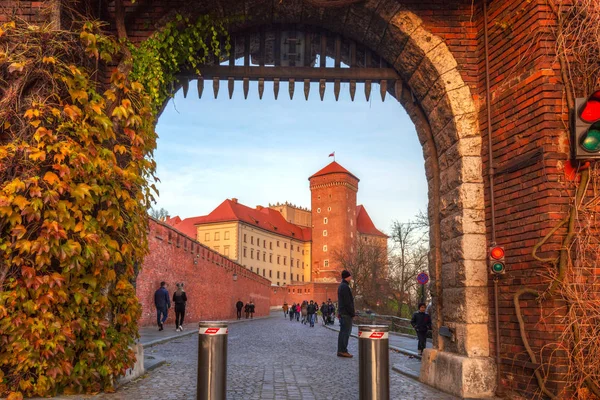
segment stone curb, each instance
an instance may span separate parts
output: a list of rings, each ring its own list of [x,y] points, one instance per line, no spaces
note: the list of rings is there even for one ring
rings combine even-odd
[[[142,347],[145,349],[156,345],[161,344],[177,339],[181,338],[186,337],[193,334],[197,334],[197,329],[191,329],[188,331],[180,332],[175,335],[173,335],[158,339],[142,344]],[[259,317],[251,319],[232,320],[226,321],[230,324],[248,322],[256,320],[260,320],[270,318],[275,318],[275,316],[265,316],[263,317]]]
[[[421,356],[416,352],[402,348],[395,346],[390,345],[389,348],[405,355],[412,356],[417,359],[421,360]],[[328,326],[323,326],[326,328],[332,330],[339,333],[339,329],[335,329],[334,327]],[[352,333],[351,336],[358,339],[357,335]]]
[[[146,357],[148,358],[148,363],[146,363],[146,359],[145,357],[144,363],[144,367],[145,373],[146,373],[155,369],[165,364],[166,363],[166,359],[154,355]],[[155,359],[153,360],[150,359]]]
[[[415,380],[419,382],[420,382],[420,375],[409,369],[400,367],[399,365],[392,365],[392,370],[403,375],[407,377]]]

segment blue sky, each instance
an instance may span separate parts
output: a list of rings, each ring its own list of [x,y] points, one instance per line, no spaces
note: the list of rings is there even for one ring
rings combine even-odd
[[[266,82],[263,99],[259,101],[256,83],[251,83],[247,101],[243,99],[242,82],[237,82],[232,101],[228,97],[227,82],[222,80],[218,99],[214,99],[211,82],[206,82],[202,98],[198,99],[195,80],[186,99],[180,90],[160,117],[156,128],[159,136],[158,147],[155,153],[160,195],[154,208],[164,207],[173,216],[178,215],[183,218],[207,214],[227,198],[237,197],[242,204],[252,206],[288,201],[300,206],[311,207],[308,177],[332,161],[328,155],[335,150],[337,162],[359,177],[358,203],[364,205],[378,228],[389,233],[393,220],[408,221],[419,211],[427,209],[427,192],[422,151],[413,124],[400,104],[389,95],[381,102],[378,85],[373,84],[371,102],[365,102],[363,85],[357,85],[355,102],[351,102],[347,84],[343,84],[339,102],[335,102],[332,85],[328,84],[323,103],[319,98],[318,85],[312,84],[309,101],[304,100],[303,85],[297,82],[293,101],[289,99],[287,82],[280,85],[279,99],[275,102],[271,82]]]

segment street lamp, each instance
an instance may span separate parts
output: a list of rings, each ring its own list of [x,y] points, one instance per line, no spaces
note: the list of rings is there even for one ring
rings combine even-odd
[[[234,273],[233,276],[233,281],[237,281],[238,277],[237,273]]]

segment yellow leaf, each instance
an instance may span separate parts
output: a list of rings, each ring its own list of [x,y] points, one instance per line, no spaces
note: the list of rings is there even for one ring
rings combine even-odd
[[[8,70],[9,73],[17,72],[21,72],[23,69],[25,65],[25,63],[23,62],[14,62],[9,65]]]
[[[80,117],[82,113],[80,109],[77,106],[73,105],[66,105],[65,104],[64,109],[65,114],[67,114],[71,120],[75,120],[79,118]]]
[[[107,273],[107,277],[109,281],[114,281],[116,278],[116,274],[114,270],[109,270]]]
[[[22,210],[29,204],[29,201],[24,197],[20,195],[18,195],[12,200],[13,204],[17,206]]]
[[[53,184],[60,181],[59,177],[54,173],[50,171],[48,171],[44,176],[43,180],[47,182],[52,185]]]
[[[55,64],[56,63],[56,59],[53,57],[43,57],[42,62],[45,63]]]
[[[34,161],[39,161],[37,160],[43,161],[46,159],[46,155],[45,151],[39,150],[31,153],[30,152],[29,158]]]
[[[9,129],[11,127],[11,123],[9,121],[5,121],[3,127],[5,129]]]
[[[41,121],[42,120],[36,119],[38,120],[34,120],[30,122],[31,125],[37,128],[40,125]]]

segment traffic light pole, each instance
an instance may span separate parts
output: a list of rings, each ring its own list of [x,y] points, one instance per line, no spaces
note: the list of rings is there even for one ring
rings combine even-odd
[[[501,367],[500,350],[500,341],[499,318],[499,312],[498,285],[499,275],[494,274],[493,281],[494,279],[494,300],[495,316],[496,350],[497,378],[497,392],[499,393],[501,389]]]

